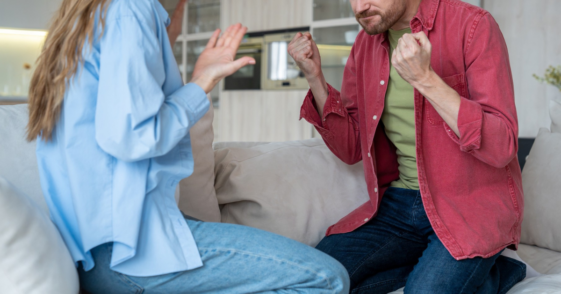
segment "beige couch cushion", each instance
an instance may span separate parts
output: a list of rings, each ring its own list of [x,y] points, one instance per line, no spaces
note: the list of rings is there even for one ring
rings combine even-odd
[[[0,292],[4,294],[31,294],[35,293],[40,294],[47,293],[76,294],[79,290],[78,275],[73,261],[58,231],[45,212],[40,209],[32,200],[19,191],[6,180],[0,177]]]
[[[0,177],[3,177],[25,194],[29,196],[40,208],[48,214],[48,208],[43,196],[40,184],[38,166],[35,154],[36,142],[27,143],[25,139],[25,131],[28,120],[28,113],[27,104],[21,104],[10,106],[0,106]]]
[[[182,212],[192,217],[209,222],[220,222],[220,212],[214,186],[214,169],[215,165],[214,160],[214,152],[212,147],[214,138],[213,128],[214,110],[211,102],[210,109],[201,120],[191,128],[190,132],[192,148],[194,160],[194,170],[191,176],[181,181],[179,185],[179,201],[178,205]]]
[[[314,246],[323,238],[327,228],[361,205],[368,201],[368,196],[361,163],[350,166],[337,159],[320,138],[302,141],[260,144],[234,143],[216,145],[216,181],[215,188],[221,208],[223,222],[240,224],[258,228],[285,236],[309,245]]]
[[[522,243],[561,252],[561,216],[560,218],[561,199],[561,133],[552,133],[546,129],[541,129],[536,139],[528,158],[522,174],[525,199],[525,204],[524,219],[522,225]]]
[[[519,244],[518,256],[526,262],[531,265],[534,269],[543,274],[557,274],[561,275],[561,253],[547,249],[537,247],[523,244]]]

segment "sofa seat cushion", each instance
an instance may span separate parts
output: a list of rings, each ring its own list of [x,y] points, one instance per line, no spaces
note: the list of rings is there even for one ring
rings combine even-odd
[[[541,248],[535,246],[520,244],[518,252],[519,256],[530,265],[539,272],[543,274],[561,274],[561,252],[558,252],[547,249]]]
[[[0,177],[0,292],[4,294],[18,294],[22,293],[31,294],[55,293],[60,294],[76,294],[79,290],[78,276],[75,265],[58,231],[45,212],[30,198],[18,190],[4,178]]]

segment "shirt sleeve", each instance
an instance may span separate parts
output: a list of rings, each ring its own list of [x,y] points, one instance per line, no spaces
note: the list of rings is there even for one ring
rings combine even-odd
[[[514,95],[514,88],[506,43],[497,23],[487,12],[474,22],[473,36],[468,44],[465,55],[466,65],[466,73],[470,97],[461,97],[458,119],[459,138],[452,132],[448,125],[444,125],[453,141],[459,144],[461,150],[471,154],[480,160],[494,167],[501,168],[509,164],[516,156],[518,145],[518,126]]]
[[[149,16],[136,16],[124,16],[108,22],[100,44],[100,64],[99,81],[95,122],[97,143],[104,151],[123,161],[136,161],[161,156],[172,150],[182,138],[188,135],[189,130],[208,110],[210,105],[205,92],[195,84],[186,84],[170,95],[165,95],[163,89],[166,78],[163,47],[161,38],[168,38],[164,28],[158,26],[155,19]]]
[[[328,97],[324,106],[322,116],[319,115],[312,91],[310,90],[304,100],[301,110],[301,119],[303,118],[314,126],[319,133],[330,150],[340,159],[344,162],[351,165],[362,161],[360,134],[358,124],[358,109],[356,93],[356,76],[354,54],[354,46],[346,66],[343,78],[343,83],[341,93],[328,84]]]

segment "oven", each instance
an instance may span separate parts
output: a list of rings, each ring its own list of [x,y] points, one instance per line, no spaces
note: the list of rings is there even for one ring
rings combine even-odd
[[[287,49],[288,45],[297,33],[293,31],[284,33],[272,34],[265,34],[264,38],[262,71],[261,76],[262,89],[269,90],[309,89],[309,86],[306,79],[294,60],[288,53]]]
[[[236,60],[242,57],[248,56],[254,58],[256,62],[254,65],[248,65],[242,68],[230,76],[226,77],[224,81],[224,90],[258,90],[262,88],[261,78],[262,74],[262,65],[263,37],[255,37],[251,38],[244,38],[238,50],[235,58]]]

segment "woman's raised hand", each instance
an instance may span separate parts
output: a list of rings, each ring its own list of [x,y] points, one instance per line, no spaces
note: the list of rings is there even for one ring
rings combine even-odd
[[[224,34],[220,37],[220,29],[216,30],[210,39],[205,49],[199,57],[194,69],[193,76],[191,82],[198,84],[207,94],[224,78],[234,73],[241,68],[250,64],[255,64],[255,59],[248,57],[243,57],[237,60],[234,60],[237,51],[247,29],[240,24],[236,24],[229,27]]]

